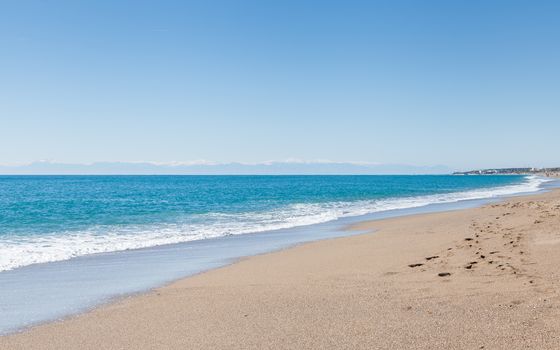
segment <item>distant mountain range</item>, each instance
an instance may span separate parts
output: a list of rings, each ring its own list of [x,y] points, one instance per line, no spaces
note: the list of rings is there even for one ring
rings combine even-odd
[[[123,175],[127,174],[142,175],[275,175],[301,174],[305,175],[322,174],[326,175],[333,174],[354,174],[358,175],[377,174],[451,174],[453,169],[443,166],[420,166],[395,164],[354,163],[350,162],[316,162],[286,161],[255,163],[211,163],[207,162],[193,163],[171,163],[167,164],[144,162],[99,162],[87,164],[75,164],[41,161],[23,165],[0,165],[0,174],[9,175],[19,174],[24,175],[76,175],[80,174],[89,175]]]

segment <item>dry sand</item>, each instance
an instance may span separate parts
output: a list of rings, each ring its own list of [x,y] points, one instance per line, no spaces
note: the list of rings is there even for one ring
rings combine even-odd
[[[514,198],[502,203],[461,211],[413,216],[359,224],[360,229],[377,229],[375,233],[311,243],[283,251],[249,258],[230,266],[182,280],[144,295],[131,297],[67,320],[36,327],[22,333],[0,338],[0,349],[345,349],[560,349],[560,295],[559,291],[560,255],[560,190],[542,195]]]

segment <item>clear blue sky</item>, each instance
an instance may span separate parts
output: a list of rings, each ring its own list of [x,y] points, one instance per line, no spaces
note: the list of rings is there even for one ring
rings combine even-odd
[[[0,3],[0,163],[19,163],[45,159],[67,162],[118,161],[172,161],[205,160],[251,162],[291,158],[433,165],[442,164],[458,168],[525,165],[547,166],[560,165],[560,1],[419,1],[210,1],[45,1],[5,0]]]

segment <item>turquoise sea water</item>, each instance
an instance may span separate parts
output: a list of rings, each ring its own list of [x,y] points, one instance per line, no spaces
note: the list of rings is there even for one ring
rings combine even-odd
[[[535,177],[513,176],[0,176],[0,272],[34,264],[65,260],[90,254],[120,251],[226,236],[283,229],[325,222],[342,218],[395,209],[413,208],[435,203],[447,203],[471,199],[479,199],[537,190],[542,180]]]

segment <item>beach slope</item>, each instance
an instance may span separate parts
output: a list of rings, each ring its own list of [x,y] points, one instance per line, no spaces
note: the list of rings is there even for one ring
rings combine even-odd
[[[351,237],[315,242],[278,252],[245,259],[235,264],[176,282],[143,295],[130,297],[73,318],[32,328],[21,333],[0,337],[0,349],[293,349],[316,348],[341,349],[558,349],[560,342],[560,295],[559,291],[560,241],[560,190],[544,194],[514,198],[479,208],[450,212],[418,215],[359,224],[354,228],[376,232]]]

